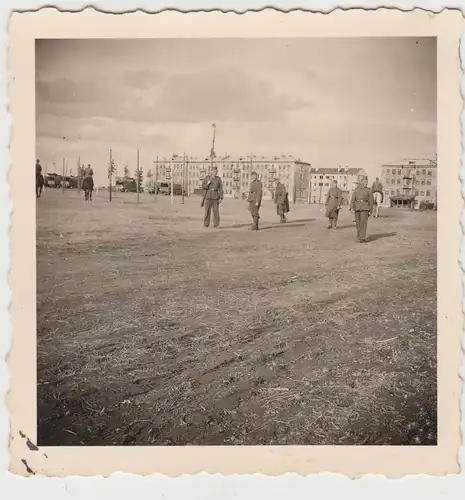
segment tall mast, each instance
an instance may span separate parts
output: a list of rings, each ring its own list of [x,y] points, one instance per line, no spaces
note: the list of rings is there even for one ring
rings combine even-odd
[[[215,149],[216,131],[216,124],[212,124],[213,132],[212,145],[210,154],[211,170],[213,169],[213,162],[216,157]]]

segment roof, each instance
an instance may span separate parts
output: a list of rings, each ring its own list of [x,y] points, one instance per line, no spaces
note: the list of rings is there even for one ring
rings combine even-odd
[[[264,156],[252,154],[252,159],[254,163],[257,162],[300,162],[300,159],[293,155],[284,154],[278,155],[272,155]],[[228,163],[243,162],[250,162],[251,156],[250,154],[238,155],[232,155],[228,154],[222,155],[218,155],[213,159],[213,163],[220,163],[224,162]],[[198,156],[186,156],[186,161],[191,162],[211,162],[212,158],[208,155],[204,157]],[[171,161],[176,162],[183,161],[183,155],[176,155],[172,157],[158,157],[158,163],[166,163]]]
[[[391,196],[391,200],[404,200],[411,201],[415,199],[415,195],[401,194],[397,194],[393,196]]]
[[[382,167],[400,167],[404,166],[413,167],[433,167],[431,168],[437,167],[437,162],[429,159],[408,158],[404,158],[383,164]]]
[[[312,167],[310,171],[314,174],[318,173],[319,174],[337,174],[360,175],[366,175],[363,169],[359,168],[350,168],[344,169],[346,168],[339,169],[336,167],[330,167],[324,168]]]

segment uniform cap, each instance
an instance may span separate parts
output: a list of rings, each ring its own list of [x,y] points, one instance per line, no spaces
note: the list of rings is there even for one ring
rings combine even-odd
[[[258,175],[256,171],[252,171],[252,174],[250,175]]]

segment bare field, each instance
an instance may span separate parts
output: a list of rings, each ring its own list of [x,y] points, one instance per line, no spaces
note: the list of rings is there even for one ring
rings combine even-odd
[[[290,224],[280,225],[272,202],[264,201],[260,232],[247,231],[250,219],[245,201],[225,200],[221,208],[222,230],[203,229],[199,196],[187,199],[183,206],[179,196],[171,207],[168,197],[142,195],[139,207],[134,194],[118,194],[110,205],[107,193],[101,193],[89,207],[76,192],[47,189],[37,203],[38,445],[117,445],[388,444],[436,445],[436,213],[382,209],[380,219],[369,219],[370,244],[357,244],[351,216],[343,209],[338,231],[326,231],[323,206],[291,205]]]

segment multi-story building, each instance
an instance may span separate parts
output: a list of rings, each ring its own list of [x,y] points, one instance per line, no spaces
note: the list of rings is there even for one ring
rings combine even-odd
[[[310,196],[309,202],[318,204],[325,203],[327,195],[333,180],[337,180],[338,186],[343,192],[344,203],[348,204],[352,195],[353,190],[358,186],[361,177],[366,175],[365,171],[360,168],[352,168],[339,166],[339,167],[322,168],[314,167],[310,167],[310,179],[306,182],[309,182]]]
[[[218,175],[223,179],[224,197],[243,198],[247,195],[251,180],[251,171],[256,171],[263,184],[263,197],[269,200],[272,196],[275,178],[279,178],[290,194],[290,199],[294,202],[306,194],[296,188],[302,172],[308,170],[309,165],[304,163],[290,155],[286,155],[267,157],[260,157],[255,155],[239,157],[233,157],[228,155],[213,159],[186,156],[185,163],[182,156],[174,155],[172,158],[159,158],[154,165],[153,172],[158,182],[171,182],[183,185],[189,194],[201,193],[202,182],[214,166],[218,168]]]
[[[263,157],[254,155],[241,157],[232,157],[228,155],[214,159],[193,157],[186,156],[185,163],[183,157],[174,154],[172,158],[160,158],[155,162],[153,171],[157,181],[183,185],[189,194],[202,194],[202,182],[215,165],[218,169],[218,175],[223,179],[224,197],[243,198],[247,195],[251,180],[251,172],[256,170],[263,185],[263,199],[271,199],[273,192],[275,179],[279,178],[286,187],[291,202],[325,203],[328,190],[331,186],[332,180],[336,179],[347,203],[351,196],[353,189],[358,185],[361,176],[366,175],[363,169],[359,168],[338,167],[334,168],[317,168],[291,155],[286,155]]]
[[[384,188],[384,205],[413,208],[419,208],[421,203],[427,202],[435,204],[437,200],[437,162],[429,159],[401,159],[381,166],[382,173],[381,178]]]

